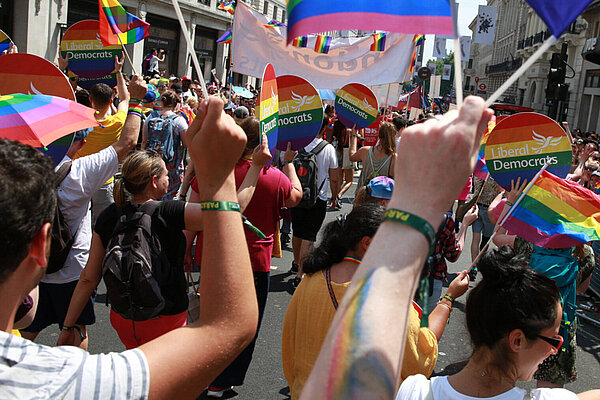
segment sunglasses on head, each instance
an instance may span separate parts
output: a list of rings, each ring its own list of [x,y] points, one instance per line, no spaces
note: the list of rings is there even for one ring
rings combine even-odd
[[[558,350],[562,345],[564,340],[563,337],[557,334],[552,337],[549,337],[541,335],[537,335],[538,338],[541,339],[549,344]]]

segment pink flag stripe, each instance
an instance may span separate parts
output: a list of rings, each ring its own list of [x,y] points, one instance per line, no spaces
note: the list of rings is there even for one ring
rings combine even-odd
[[[64,112],[36,122],[27,126],[13,127],[5,127],[0,120],[0,137],[11,140],[17,140],[23,143],[31,145],[35,147],[39,147],[40,143],[45,146],[64,135],[83,129],[99,125],[95,120],[81,120],[81,117],[68,112]],[[38,140],[35,132],[44,132]]]
[[[531,225],[526,223],[515,217],[511,216],[504,224],[504,227],[511,231],[520,232],[519,236],[524,239],[541,247],[554,248],[558,248],[575,247],[581,244],[580,242],[564,234],[559,234],[549,235],[536,228]]]
[[[320,32],[325,23],[330,30],[344,30],[348,29],[348,20],[355,21],[354,28],[364,30],[372,30],[375,24],[379,30],[411,34],[422,31],[425,24],[429,27],[428,33],[442,35],[446,35],[453,30],[453,25],[452,18],[445,16],[424,16],[402,15],[393,15],[375,12],[368,13],[360,12],[340,12],[310,17],[302,20],[302,24],[299,24],[289,27],[288,38],[288,44],[295,38],[303,35],[303,32]]]

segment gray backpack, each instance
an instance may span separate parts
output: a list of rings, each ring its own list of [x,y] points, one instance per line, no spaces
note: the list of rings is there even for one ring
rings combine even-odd
[[[161,202],[151,201],[142,205],[139,210],[131,214],[123,213],[120,217],[107,247],[107,252],[104,258],[102,272],[107,291],[113,310],[126,319],[137,321],[144,321],[158,316],[165,306],[165,302],[158,283],[153,274],[153,269],[159,267],[153,263],[169,262],[165,257],[161,257],[160,243],[157,238],[153,237],[151,228],[152,214]]]

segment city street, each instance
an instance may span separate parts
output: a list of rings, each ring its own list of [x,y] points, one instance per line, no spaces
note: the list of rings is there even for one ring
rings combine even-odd
[[[289,399],[289,390],[283,374],[281,359],[281,337],[283,318],[292,293],[290,279],[294,276],[288,273],[292,260],[291,246],[283,249],[283,258],[272,260],[271,285],[266,310],[254,355],[244,386],[235,388],[236,398],[240,400],[279,399]],[[464,321],[464,313],[465,295],[456,302],[451,318],[439,346],[439,357],[435,370],[436,374],[454,373],[461,368],[461,363],[469,357],[471,349]],[[566,387],[575,393],[600,387],[600,330],[582,322],[577,335],[578,347],[577,358],[578,380]],[[103,282],[99,288],[95,307],[97,323],[89,328],[89,349],[91,353],[96,353],[125,350],[110,324],[108,309],[105,305],[105,288]],[[449,264],[450,280],[462,269],[467,268],[470,264],[470,257],[468,249],[463,253],[457,263]],[[45,330],[39,337],[38,342],[48,345],[54,345],[58,337],[58,327]],[[354,194],[354,185],[345,196],[341,213],[351,212],[351,206],[349,196]],[[326,223],[332,221],[341,212],[329,211],[326,217]],[[518,383],[522,387],[533,387],[534,383]],[[472,241],[469,233],[466,242],[468,247]],[[235,394],[231,392],[223,398],[232,398]]]

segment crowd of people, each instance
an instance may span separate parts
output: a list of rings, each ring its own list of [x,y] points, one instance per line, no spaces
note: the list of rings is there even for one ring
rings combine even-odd
[[[189,76],[166,78],[155,74],[163,53],[154,49],[144,61],[145,77],[122,75],[123,59],[115,59],[116,89],[100,83],[85,91],[72,80],[78,101],[96,110],[97,127],[78,131],[64,159],[55,166],[41,151],[14,141],[0,139],[0,243],[6,258],[0,270],[0,299],[6,304],[0,311],[0,398],[195,398],[202,393],[218,399],[245,382],[269,295],[271,257],[280,257],[291,237],[293,294],[282,324],[282,362],[292,399],[349,398],[413,399],[522,398],[527,394],[536,399],[600,398],[599,390],[576,395],[560,387],[576,379],[575,359],[576,341],[575,293],[587,290],[599,249],[596,243],[565,249],[546,249],[530,244],[497,224],[527,184],[518,180],[508,192],[491,179],[471,179],[483,132],[493,114],[479,98],[467,98],[460,110],[411,122],[398,113],[386,113],[375,146],[364,146],[363,131],[342,125],[332,105],[324,105],[324,119],[313,141],[302,149],[270,152],[254,110],[258,92],[251,87],[252,99],[241,97],[216,81],[208,86],[208,98]],[[455,375],[431,378],[438,356],[438,345],[456,301],[478,280],[466,299],[467,326],[474,352],[465,367]],[[102,355],[87,354],[87,327],[95,323],[94,304],[97,287],[104,280],[111,305],[110,322],[127,351]],[[595,191],[600,179],[598,143],[595,134],[568,131],[573,143],[573,167],[568,178]],[[497,249],[486,251],[471,271],[463,270],[448,285],[448,262],[455,262],[461,254],[470,225],[474,234],[470,253],[474,262],[493,234]],[[63,224],[72,236],[64,262],[50,269],[47,252],[56,248],[56,227]],[[190,315],[189,273],[195,265],[200,268],[199,307]],[[59,326],[57,348],[33,343],[43,329]],[[323,226],[327,210],[340,210],[344,196],[352,202],[352,211]],[[538,388],[527,393],[515,383],[536,378]],[[355,190],[351,190],[357,168],[361,170]]]

